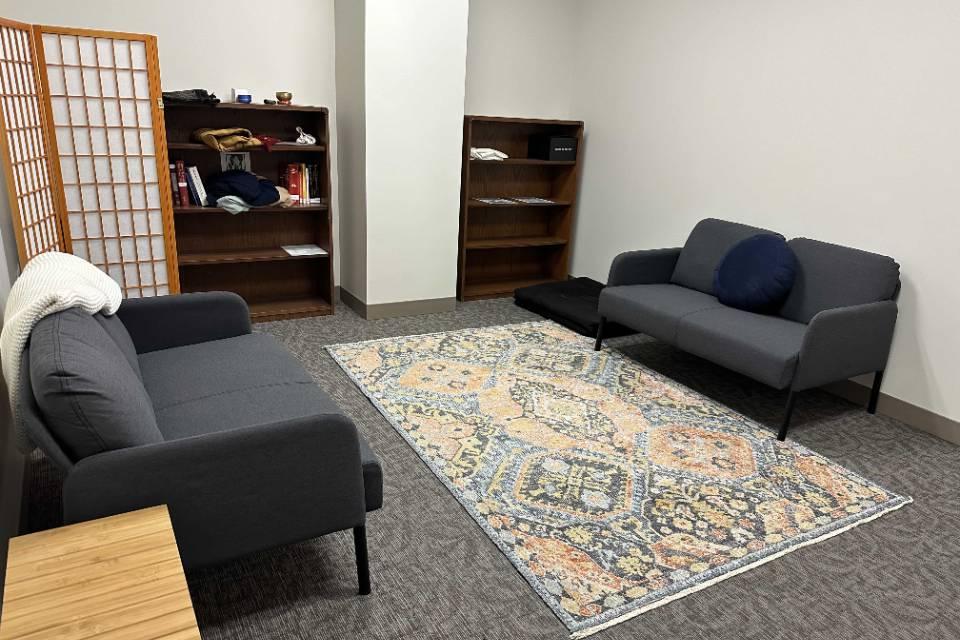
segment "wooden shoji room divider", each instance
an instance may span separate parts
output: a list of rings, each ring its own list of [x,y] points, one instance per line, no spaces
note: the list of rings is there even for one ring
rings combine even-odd
[[[180,292],[173,228],[171,196],[161,99],[156,37],[148,35],[33,25],[29,34],[32,38],[32,68],[39,81],[37,104],[42,105],[41,129],[53,208],[64,243],[50,248],[69,250],[101,268],[118,282],[128,298]],[[26,229],[29,218],[20,210],[21,225]],[[21,253],[22,263],[40,251]],[[19,25],[20,33],[26,36],[25,25]]]
[[[60,195],[51,183],[51,166],[44,117],[36,54],[30,25],[0,19],[0,146],[6,156],[4,165],[7,188],[21,265],[39,253],[53,250],[70,251],[70,242],[63,230],[56,200]]]

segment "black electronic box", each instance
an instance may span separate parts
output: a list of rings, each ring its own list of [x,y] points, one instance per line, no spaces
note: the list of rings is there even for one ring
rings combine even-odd
[[[577,138],[566,136],[545,136],[531,136],[529,140],[529,145],[528,154],[530,158],[553,161],[575,161],[577,152]]]

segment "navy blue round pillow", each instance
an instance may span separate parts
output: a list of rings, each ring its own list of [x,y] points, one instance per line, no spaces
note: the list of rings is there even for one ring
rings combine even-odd
[[[782,237],[772,234],[758,234],[742,240],[730,248],[715,270],[714,279],[714,292],[720,302],[731,307],[754,312],[770,312],[776,310],[785,300],[793,286],[797,269],[797,261],[793,252]]]

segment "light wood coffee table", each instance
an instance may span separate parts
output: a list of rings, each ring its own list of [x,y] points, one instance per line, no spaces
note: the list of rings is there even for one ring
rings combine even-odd
[[[0,631],[0,640],[10,640],[29,637],[66,639],[107,638],[114,640],[155,639],[174,640],[201,639],[199,633],[167,508],[160,506],[13,538],[9,547]]]

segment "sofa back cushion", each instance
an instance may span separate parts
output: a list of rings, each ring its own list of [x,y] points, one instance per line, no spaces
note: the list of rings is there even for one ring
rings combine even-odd
[[[780,316],[794,321],[808,323],[819,312],[828,309],[892,299],[899,289],[899,264],[889,257],[852,248],[804,238],[796,238],[787,242],[797,259],[797,271],[795,281],[790,293],[780,310]]]
[[[100,325],[121,351],[125,358],[139,378],[142,380],[142,374],[140,368],[138,356],[134,345],[132,339],[123,323],[115,314],[107,316],[101,313],[97,313],[93,317]]]
[[[123,350],[96,318],[78,309],[70,309],[43,318],[34,327],[30,341],[30,383],[41,415],[47,428],[66,454],[76,461],[103,451],[160,442],[164,440],[158,428],[152,404],[138,373],[133,368]]]
[[[682,250],[671,278],[671,283],[713,295],[714,273],[721,260],[734,245],[744,239],[759,234],[769,234],[780,235],[767,230],[738,223],[715,219],[704,219],[697,224],[691,232]]]

